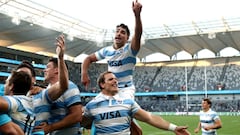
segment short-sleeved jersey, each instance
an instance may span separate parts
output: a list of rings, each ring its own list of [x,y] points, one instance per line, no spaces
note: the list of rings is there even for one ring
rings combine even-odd
[[[213,125],[215,121],[220,119],[220,118],[216,112],[210,109],[206,112],[202,111],[200,111],[200,115],[199,113],[200,117],[201,127],[202,131],[202,135],[217,135],[216,129],[206,131],[204,128],[206,126]]]
[[[11,118],[6,114],[0,114],[0,126],[2,126],[10,122],[11,122]],[[0,135],[4,135],[3,134],[0,130]]]
[[[33,101],[31,97],[23,96],[3,96],[3,97],[8,103],[9,108],[8,109],[8,113],[10,117],[11,117],[13,122],[20,126],[22,130],[23,130],[25,134],[31,134],[35,124],[35,115],[33,111]]]
[[[39,93],[37,94],[32,96],[33,100],[34,100],[33,104],[34,108],[34,112],[36,115],[36,119],[35,126],[36,126],[43,122],[48,122],[48,120],[50,116],[50,112],[52,100],[49,98],[48,93],[48,89],[45,89],[43,90]]]
[[[103,48],[96,52],[95,53],[97,59],[99,60],[106,59],[108,63],[108,71],[109,71],[113,72],[118,79],[118,85],[120,89],[123,88],[133,86],[133,72],[135,67],[136,61],[136,56],[138,52],[139,51],[134,51],[129,43],[127,43],[121,48],[117,49],[117,50],[112,47],[114,46],[108,46]]]
[[[80,90],[78,89],[77,85],[76,85],[71,81],[69,81],[69,87],[67,91],[65,91],[65,93],[55,101],[52,103],[50,112],[51,112],[50,118],[49,119],[49,124],[57,122],[61,120],[68,115],[69,110],[67,109],[71,106],[74,105],[81,104]],[[72,127],[76,127],[80,128],[80,123],[77,123],[71,126]],[[61,132],[65,132],[63,130],[62,128]],[[69,126],[68,128],[70,128]],[[67,128],[66,129],[67,131]]]
[[[117,95],[113,97],[109,97],[101,93],[98,95],[85,106],[85,110],[84,115],[87,117],[91,117],[95,126],[97,135],[130,135],[130,126],[131,120],[133,116],[140,108],[140,107],[134,100],[130,99],[125,99],[121,98]]]
[[[7,123],[10,122],[11,122],[11,118],[6,114],[0,114],[0,126],[2,126]]]

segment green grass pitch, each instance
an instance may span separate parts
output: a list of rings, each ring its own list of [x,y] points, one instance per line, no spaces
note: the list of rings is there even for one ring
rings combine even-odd
[[[223,125],[222,128],[217,130],[218,134],[219,135],[240,135],[240,116],[220,116],[221,120]],[[180,125],[187,125],[188,127],[189,132],[193,135],[201,135],[201,132],[200,132],[196,134],[194,133],[194,129],[196,128],[199,121],[199,117],[197,116],[162,116],[164,119],[169,121],[175,124]],[[141,127],[142,127],[143,131],[143,135],[174,135],[174,133],[167,131],[161,130],[144,123],[140,122],[138,122]]]
[[[217,130],[218,134],[219,135],[240,135],[240,116],[220,116],[223,126],[222,128]],[[188,129],[191,134],[192,135],[201,135],[201,132],[200,132],[196,134],[194,133],[194,129],[196,128],[199,121],[199,117],[197,116],[162,116],[164,119],[169,121],[172,123],[179,125],[187,125],[188,127]],[[138,123],[141,127],[143,131],[143,135],[174,135],[174,133],[170,131],[166,131],[158,129],[147,124],[142,122],[138,121]],[[89,135],[87,132],[82,135]]]

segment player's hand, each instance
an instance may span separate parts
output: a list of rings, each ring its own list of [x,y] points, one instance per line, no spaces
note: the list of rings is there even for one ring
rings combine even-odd
[[[35,95],[39,93],[39,92],[43,90],[44,89],[38,86],[33,86],[29,92],[29,95]]]
[[[174,132],[175,132],[176,135],[191,135],[191,133],[186,129],[189,127],[185,126],[177,126],[177,127]]]
[[[206,126],[203,128],[207,131],[211,129],[210,127]]]
[[[199,128],[196,128],[194,131],[194,133],[198,133],[199,132]]]
[[[133,0],[132,5],[132,9],[135,15],[136,16],[140,16],[140,13],[142,9],[142,4],[137,1],[139,0],[137,0],[134,2]]]
[[[62,34],[56,38],[56,41],[55,45],[57,46],[56,51],[57,56],[58,54],[58,58],[63,58],[64,53],[65,49],[65,42],[64,35]]]
[[[88,90],[88,85],[89,87],[90,81],[89,76],[86,74],[82,74],[81,79],[82,84],[85,86],[85,90]]]
[[[45,130],[44,131],[45,135],[46,134],[50,132],[51,125],[49,125],[45,122],[42,122],[40,125],[36,126],[35,126],[33,131]]]

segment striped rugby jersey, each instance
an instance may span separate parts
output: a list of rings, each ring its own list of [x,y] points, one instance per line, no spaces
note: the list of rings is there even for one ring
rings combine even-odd
[[[49,122],[50,124],[53,123],[57,122],[61,120],[68,115],[68,107],[75,104],[81,104],[80,90],[78,88],[76,84],[75,84],[71,81],[69,81],[68,91],[67,89],[62,96],[60,96],[57,100],[53,102],[51,106]],[[76,127],[80,128],[80,123],[77,123],[73,125],[67,128]],[[64,129],[60,130],[59,131],[63,132]]]
[[[133,85],[133,72],[135,67],[136,61],[136,56],[138,52],[139,51],[133,51],[135,50],[131,49],[131,44],[127,43],[121,48],[117,49],[117,50],[112,47],[114,46],[108,46],[103,48],[96,52],[95,53],[97,59],[99,60],[106,59],[108,62],[108,71],[109,71],[113,72],[118,79],[118,84],[119,88],[123,88],[127,86],[128,87]]]
[[[49,98],[48,93],[48,89],[45,89],[43,90],[39,93],[35,95],[31,96],[33,98],[34,102],[33,101],[34,111],[36,115],[36,120],[35,124],[37,127],[40,123],[44,122],[48,122],[48,120],[50,116],[50,112],[52,100]]]
[[[140,108],[140,107],[134,100],[130,99],[123,99],[121,98],[117,95],[113,97],[109,97],[101,93],[98,95],[85,106],[85,111],[84,115],[87,117],[91,117],[95,126],[97,135],[130,135],[130,126],[131,120],[133,116]]]
[[[200,118],[202,133],[202,135],[217,135],[216,129],[206,131],[204,128],[204,126],[206,126],[213,125],[216,120],[220,119],[220,118],[216,112],[210,109],[206,112],[205,112],[201,110],[199,116],[200,114]]]
[[[9,116],[11,117],[13,122],[20,126],[23,131],[24,131],[25,135],[31,135],[35,124],[35,118],[36,118],[34,113],[33,112],[33,102],[31,97],[23,96],[3,96],[3,98],[7,101],[9,105],[8,112]]]

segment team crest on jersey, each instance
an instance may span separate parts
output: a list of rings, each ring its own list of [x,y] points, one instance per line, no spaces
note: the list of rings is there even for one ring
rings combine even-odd
[[[109,66],[113,67],[114,66],[122,66],[123,65],[121,60],[117,61],[108,61]]]
[[[123,100],[116,100],[116,104],[123,104]]]
[[[119,52],[120,54],[124,52],[122,47],[120,50],[119,48]]]

